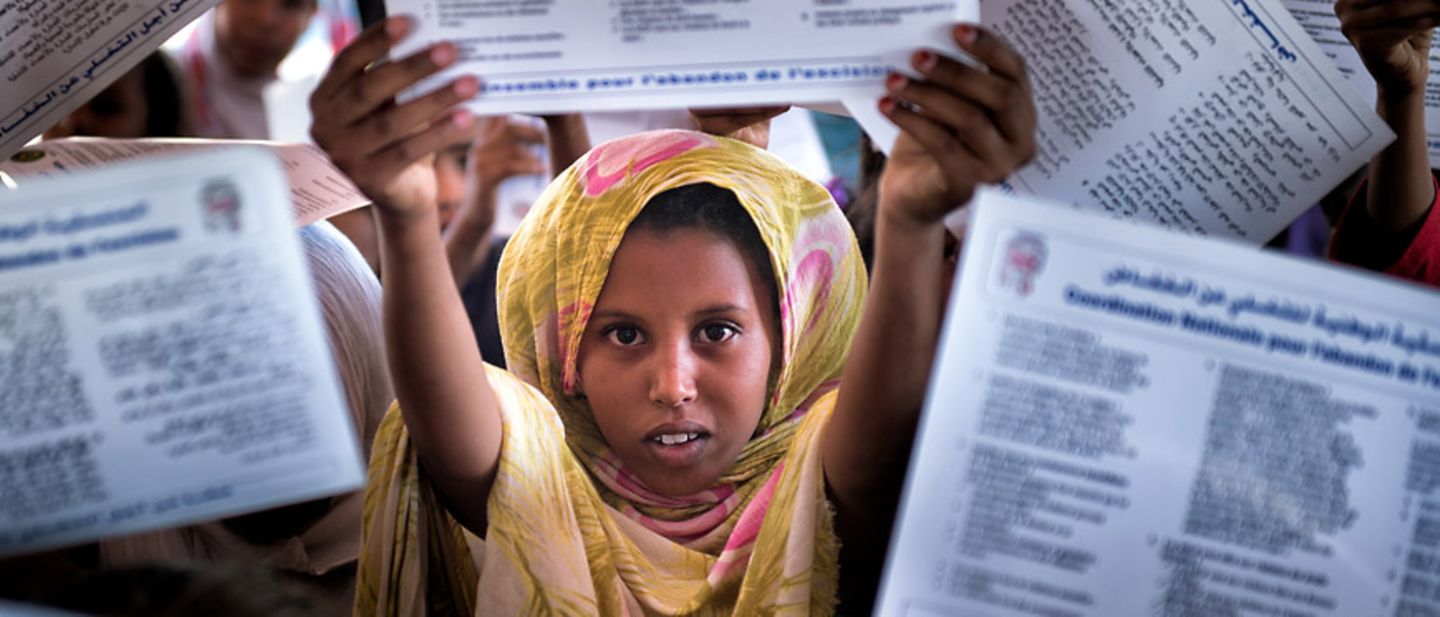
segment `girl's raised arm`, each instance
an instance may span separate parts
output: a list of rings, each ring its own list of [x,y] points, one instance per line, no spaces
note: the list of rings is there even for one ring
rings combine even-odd
[[[888,530],[924,399],[945,307],[945,215],[969,201],[978,185],[1001,181],[1034,156],[1036,115],[1024,61],[998,37],[975,26],[961,24],[954,29],[955,42],[989,70],[977,69],[929,51],[918,51],[911,60],[921,79],[890,75],[880,109],[902,129],[880,181],[874,259],[870,292],[842,379],[837,406],[826,433],[822,453],[828,486],[840,516],[837,522],[843,540],[857,550],[856,543],[880,544],[869,548],[883,551],[883,530]]]
[[[1373,158],[1369,169],[1366,201],[1368,217],[1381,233],[1398,234],[1415,227],[1429,211],[1436,198],[1428,157],[1425,117],[1426,82],[1429,75],[1429,53],[1434,29],[1440,22],[1440,3],[1433,0],[1341,0],[1335,4],[1342,28],[1377,84],[1377,111],[1397,134],[1397,140]]]
[[[394,44],[411,32],[411,20],[395,16],[366,30],[336,57],[311,99],[313,139],[376,205],[383,267],[383,319],[391,374],[407,427],[426,472],[459,522],[477,534],[484,534],[486,503],[497,467],[501,441],[500,413],[448,264],[436,206],[436,181],[430,160],[438,150],[469,142],[474,136],[475,117],[453,106],[477,94],[479,82],[468,75],[402,105],[394,103],[394,95],[456,61],[455,45],[440,42],[403,59],[378,64]]]

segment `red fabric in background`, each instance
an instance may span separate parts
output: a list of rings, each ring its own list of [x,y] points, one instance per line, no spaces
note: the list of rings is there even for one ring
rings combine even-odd
[[[1440,288],[1440,208],[1434,202],[1416,230],[1389,235],[1374,228],[1369,219],[1364,197],[1367,185],[1362,184],[1357,190],[1336,228],[1329,252],[1330,260],[1358,266]],[[1404,242],[1408,240],[1408,245],[1401,250],[1397,247],[1381,245],[1382,242]],[[1436,202],[1440,204],[1440,180],[1436,180]],[[1393,258],[1385,257],[1377,264],[1376,255],[1398,255]]]

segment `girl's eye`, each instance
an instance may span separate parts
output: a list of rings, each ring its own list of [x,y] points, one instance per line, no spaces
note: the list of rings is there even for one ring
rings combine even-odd
[[[612,342],[622,346],[631,346],[641,342],[641,336],[638,329],[630,327],[616,327],[609,330],[606,334],[607,338]]]
[[[700,333],[702,337],[706,342],[715,343],[724,342],[737,334],[737,330],[732,326],[724,324],[711,324],[702,327]]]

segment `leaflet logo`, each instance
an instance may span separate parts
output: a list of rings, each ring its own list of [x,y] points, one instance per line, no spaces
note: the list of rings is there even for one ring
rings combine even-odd
[[[1028,232],[1020,232],[1011,238],[1006,245],[1000,276],[1000,288],[1011,291],[1020,298],[1028,297],[1034,288],[1034,281],[1043,271],[1048,253],[1048,246],[1043,236]]]

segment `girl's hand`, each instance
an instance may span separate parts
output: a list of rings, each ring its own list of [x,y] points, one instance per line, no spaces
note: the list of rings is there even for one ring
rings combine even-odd
[[[885,81],[889,95],[880,101],[880,110],[902,129],[880,181],[879,215],[889,221],[928,226],[940,223],[946,214],[970,201],[978,185],[998,183],[1033,158],[1036,151],[1035,129],[1037,116],[1024,60],[1000,38],[976,25],[960,24],[952,31],[958,46],[987,68],[981,70],[924,49],[913,55],[912,62],[922,80],[893,74]]]
[[[1341,29],[1358,52],[1367,69],[1376,81],[1383,97],[1395,99],[1404,98],[1423,91],[1429,73],[1428,58],[1433,30],[1440,21],[1440,0],[1338,0],[1334,8],[1341,21]]]
[[[438,43],[400,60],[380,63],[392,47],[412,30],[412,20],[397,15],[372,26],[338,54],[310,100],[313,139],[376,205],[381,215],[398,219],[413,219],[436,210],[436,184],[429,160],[438,150],[470,141],[474,132],[474,118],[469,112],[452,108],[478,93],[479,80],[466,75],[404,104],[395,104],[395,95],[456,61],[457,51],[453,43]]]

